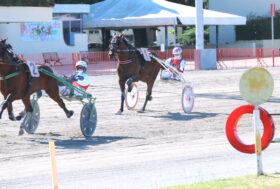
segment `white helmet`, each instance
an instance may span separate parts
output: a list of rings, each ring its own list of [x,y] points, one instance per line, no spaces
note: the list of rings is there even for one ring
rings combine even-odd
[[[182,49],[179,47],[175,47],[174,49],[173,47],[172,54],[175,55],[181,55],[182,53]]]
[[[87,69],[87,63],[84,61],[77,61],[75,66],[77,70],[77,67],[83,67],[84,71],[88,70]]]

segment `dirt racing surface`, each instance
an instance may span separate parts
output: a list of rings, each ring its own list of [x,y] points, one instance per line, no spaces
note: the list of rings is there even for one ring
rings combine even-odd
[[[136,188],[143,189],[164,187],[174,185],[185,184],[214,179],[238,176],[249,174],[256,174],[256,159],[255,154],[244,154],[234,149],[228,142],[225,135],[225,125],[228,115],[236,108],[247,103],[241,97],[239,91],[239,80],[245,69],[232,70],[188,71],[184,75],[194,84],[195,102],[192,113],[186,115],[182,109],[181,104],[182,82],[164,82],[157,78],[153,90],[153,100],[149,101],[145,113],[137,113],[144,103],[146,84],[141,82],[136,83],[140,90],[140,97],[135,111],[125,110],[122,115],[114,115],[119,110],[121,94],[119,88],[117,75],[100,75],[91,77],[92,84],[88,90],[96,98],[97,120],[97,127],[93,136],[87,139],[83,137],[80,128],[80,113],[83,105],[78,101],[69,102],[65,101],[68,108],[75,111],[74,117],[68,119],[56,103],[47,97],[42,97],[39,101],[41,117],[39,126],[35,134],[31,135],[26,133],[22,136],[18,136],[20,121],[9,121],[7,111],[5,111],[0,122],[0,188],[52,188],[51,166],[49,152],[49,140],[54,141],[56,146],[56,159],[59,188],[90,188],[111,189]],[[272,143],[262,154],[264,172],[280,172],[280,143]],[[271,113],[280,113],[280,68],[270,68],[269,70],[274,79],[274,90],[273,95],[269,101],[261,106]],[[238,125],[238,132],[242,140],[249,144],[254,142],[254,137],[252,115],[243,116]],[[275,137],[280,137],[280,116],[273,116],[276,128]],[[13,103],[16,114],[24,108],[20,100]]]

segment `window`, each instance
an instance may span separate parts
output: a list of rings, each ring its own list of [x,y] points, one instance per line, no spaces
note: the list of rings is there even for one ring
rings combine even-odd
[[[68,13],[70,14],[55,14],[53,15],[53,19],[58,19],[62,21],[63,25],[63,34],[64,40],[67,45],[74,45],[74,34],[77,33],[82,33],[82,15],[80,14],[72,14]]]

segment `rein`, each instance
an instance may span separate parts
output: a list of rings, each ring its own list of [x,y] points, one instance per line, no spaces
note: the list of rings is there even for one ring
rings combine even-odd
[[[128,64],[133,62],[135,60],[131,59],[127,59],[129,60],[120,61],[119,59],[118,63],[121,64]]]
[[[135,50],[133,49],[126,49],[122,50],[118,49],[117,52],[135,52]]]
[[[14,77],[23,73],[25,72],[15,72],[6,76],[0,77],[0,80],[4,80]]]

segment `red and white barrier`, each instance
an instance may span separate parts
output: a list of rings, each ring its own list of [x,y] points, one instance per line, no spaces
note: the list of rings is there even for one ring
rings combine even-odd
[[[264,48],[222,48],[217,50],[217,69],[233,69],[240,68],[263,67],[280,67],[280,53],[278,49]],[[72,74],[75,70],[75,62],[79,60],[83,60],[87,62],[89,67],[88,70],[88,74],[94,75],[97,74],[116,74],[116,69],[117,61],[109,59],[108,52],[81,52],[79,53],[58,53],[59,58],[61,59],[62,65],[57,64],[55,65],[50,65],[53,69],[55,73],[60,74]],[[185,70],[195,70],[200,69],[198,57],[194,55],[200,52],[194,49],[183,49],[183,58],[186,62]],[[44,60],[42,54],[23,54],[20,55],[23,59],[32,61],[38,64],[44,64]],[[167,58],[172,57],[172,50],[168,50],[164,52],[152,50],[163,60],[166,60]]]

